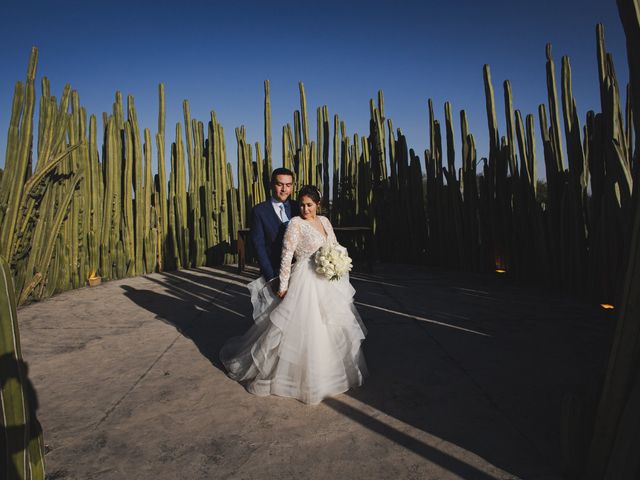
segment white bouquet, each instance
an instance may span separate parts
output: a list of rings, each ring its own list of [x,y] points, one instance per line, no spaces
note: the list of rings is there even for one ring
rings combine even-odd
[[[337,280],[352,269],[352,261],[349,256],[346,248],[336,243],[327,243],[316,252],[314,258],[316,267],[315,268],[317,273],[324,276],[329,280]]]

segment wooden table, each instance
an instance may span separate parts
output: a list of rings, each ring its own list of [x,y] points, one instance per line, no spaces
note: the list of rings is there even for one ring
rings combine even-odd
[[[360,236],[365,240],[366,249],[364,253],[367,259],[366,263],[369,271],[372,271],[372,268],[375,254],[373,246],[373,235],[372,228],[368,227],[359,227],[355,226],[351,227],[332,227],[339,242],[345,241],[345,243]],[[238,272],[242,272],[246,266],[247,258],[253,258],[252,254],[253,246],[250,240],[250,229],[239,229],[237,238],[238,260]]]

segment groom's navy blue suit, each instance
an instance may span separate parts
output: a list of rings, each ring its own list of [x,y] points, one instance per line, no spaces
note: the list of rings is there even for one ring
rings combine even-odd
[[[283,238],[288,222],[282,222],[276,213],[270,198],[266,201],[255,205],[252,211],[250,234],[260,268],[261,273],[267,281],[271,280],[279,275]],[[286,215],[290,219],[299,213],[297,207],[288,200],[284,203]]]

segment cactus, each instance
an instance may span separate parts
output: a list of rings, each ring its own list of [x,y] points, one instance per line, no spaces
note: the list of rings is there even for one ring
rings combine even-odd
[[[188,216],[187,197],[184,152],[181,131],[181,127],[179,123],[176,124],[176,140],[172,147],[172,179],[175,190],[174,195],[175,207],[175,234],[177,241],[177,246],[180,265],[185,268],[189,266],[189,232],[187,222]]]
[[[71,250],[71,261],[70,270],[72,288],[78,288],[85,280],[83,270],[81,276],[81,267],[84,262],[83,254],[84,232],[83,216],[82,207],[84,199],[82,190],[78,189],[74,191],[74,198],[71,204],[71,215],[68,223],[71,230],[70,244]],[[68,125],[69,144],[79,144],[80,134],[78,127],[80,123],[79,100],[77,91],[72,91],[72,113],[71,120]],[[83,176],[85,168],[83,160],[88,160],[85,158],[80,158],[78,154],[78,149],[70,154],[69,162],[71,171],[76,172],[82,172]]]
[[[22,185],[27,173],[32,141],[33,117],[35,98],[35,89],[34,85],[38,53],[36,48],[32,48],[27,71],[27,78],[23,101],[18,100],[22,111],[20,125],[10,127],[10,139],[7,143],[7,156],[5,162],[5,171],[10,172],[6,184],[9,189],[7,196],[7,204],[0,233],[0,256],[11,260],[15,232],[21,197]],[[20,98],[22,88],[16,87]]]
[[[116,139],[117,135],[116,128],[116,121],[114,116],[109,116],[106,126],[105,136],[106,140],[105,150],[106,154],[104,158],[104,181],[105,185],[103,205],[102,225],[101,230],[101,267],[100,269],[102,277],[106,279],[114,278],[113,265],[113,258],[118,237],[118,233],[120,226],[120,219],[119,215],[120,207],[120,191],[118,187],[118,180],[120,176],[119,160]]]
[[[124,170],[124,175],[122,179],[122,185],[118,185],[116,188],[120,187],[122,192],[123,212],[124,229],[122,233],[124,253],[129,267],[126,275],[135,275],[137,271],[137,264],[136,257],[137,253],[136,234],[137,227],[136,202],[133,196],[133,190],[136,194],[140,194],[136,184],[137,157],[135,152],[136,146],[133,137],[132,125],[131,121],[127,121],[124,125],[125,147]]]
[[[293,152],[295,157],[302,146],[302,142],[301,138],[302,136],[301,131],[302,127],[301,126],[300,111],[295,109],[294,114],[294,121],[293,119],[294,127],[294,140],[295,140]],[[298,166],[297,159],[294,164],[293,168],[297,170]]]
[[[129,229],[133,226],[133,230],[130,230],[129,249],[133,248],[129,252],[132,270],[126,275],[140,275],[144,272],[143,261],[143,255],[145,212],[145,201],[143,189],[144,176],[141,139],[133,97],[130,94],[127,98],[127,109],[128,115],[126,126],[128,143],[126,163],[128,170],[123,187],[127,194],[126,199],[125,211],[133,214],[128,220]],[[133,186],[135,198],[131,199],[131,190]],[[133,175],[132,182],[130,175],[132,171]]]
[[[603,382],[591,439],[581,477],[589,480],[602,479],[624,479],[638,477],[638,459],[634,454],[638,432],[638,401],[639,383],[637,369],[639,359],[638,344],[640,325],[637,313],[640,265],[638,247],[640,243],[640,211],[637,188],[633,197],[631,235],[626,266],[626,272],[620,301],[619,314],[611,351],[608,370]],[[640,20],[638,16],[638,2],[634,0],[617,0],[618,8],[627,40],[627,53],[632,91],[640,91],[639,45]],[[615,119],[612,109],[603,109],[602,122],[594,122],[588,126],[591,141],[596,140],[601,132],[596,131],[603,127],[610,127]],[[601,89],[603,103],[610,100],[615,91],[612,74],[600,69],[601,87],[608,83],[609,89]],[[640,124],[637,120],[640,112],[640,99],[636,94],[632,99],[635,117],[634,125],[636,142],[640,133]],[[616,181],[623,184],[626,180],[619,170],[615,176]],[[624,132],[608,132],[620,140]],[[603,34],[599,25],[597,33],[599,44]],[[622,154],[623,144],[617,143],[618,153]],[[604,52],[604,45],[600,45],[599,55]],[[622,155],[612,160],[623,161]],[[613,123],[620,130],[622,125]],[[636,160],[639,152],[636,147]],[[624,198],[621,192],[620,201]]]
[[[158,130],[156,137],[158,179],[158,183],[156,187],[159,200],[156,209],[158,217],[160,240],[159,248],[161,253],[161,257],[170,255],[167,246],[169,231],[168,200],[167,199],[167,183],[165,169],[165,105],[164,84],[159,83],[159,101]]]
[[[226,166],[226,184],[228,185],[227,196],[227,203],[229,206],[228,218],[229,238],[229,242],[232,249],[237,240],[237,234],[240,223],[240,219],[238,211],[239,207],[238,198],[238,190],[233,185],[233,176],[230,162]],[[236,260],[236,256],[230,252],[225,255],[225,262],[232,263]]]
[[[181,259],[178,240],[179,236],[177,225],[176,196],[175,181],[172,177],[169,181],[168,187],[169,191],[168,196],[168,236],[167,240],[168,246],[167,259],[166,263],[169,268],[181,268]]]
[[[267,197],[267,192],[270,191],[268,181],[265,185],[264,178],[270,176],[270,169],[268,172],[264,170],[267,166],[266,162],[263,162],[261,155],[260,143],[256,141],[255,146],[256,157],[255,166],[255,174],[256,180],[254,184],[255,190],[254,201],[254,205],[261,202],[265,201]]]
[[[30,255],[29,274],[24,285],[20,287],[20,303],[24,303],[33,290],[42,279],[46,279],[44,275],[49,269],[56,238],[67,215],[68,209],[72,202],[78,184],[82,179],[82,174],[76,174],[74,178],[68,183],[64,195],[59,203],[53,208],[51,195],[50,194],[44,203],[43,217],[51,220],[46,223],[43,221],[37,223],[35,241]]]
[[[268,192],[270,188],[270,176],[273,169],[272,162],[272,146],[271,123],[270,84],[268,80],[264,80],[264,140],[265,144],[264,157],[264,164],[262,180],[264,186],[264,190]]]
[[[203,153],[204,143],[203,123],[194,119],[192,123],[194,139],[194,155],[195,175],[196,183],[195,188],[191,195],[193,204],[192,206],[193,218],[193,235],[195,246],[195,250],[194,254],[195,260],[195,265],[199,267],[204,265],[206,260],[205,253],[206,247],[205,243],[206,219],[202,211],[207,212],[204,208],[202,195],[204,191],[206,180],[204,157]]]
[[[250,171],[250,162],[247,149],[245,126],[235,129],[237,144],[237,152],[238,192],[237,198],[238,206],[238,214],[239,228],[243,228],[248,221],[250,205],[252,178]]]
[[[90,184],[89,190],[90,198],[90,206],[88,209],[90,213],[89,230],[87,234],[88,254],[88,264],[89,276],[97,274],[100,266],[99,240],[100,236],[102,206],[103,198],[103,185],[96,143],[96,119],[94,115],[91,115],[89,125],[89,162]]]
[[[203,206],[204,210],[203,221],[203,230],[205,263],[210,265],[215,263],[214,249],[218,244],[217,231],[219,220],[217,211],[216,200],[215,171],[216,173],[214,149],[215,142],[213,136],[212,125],[209,121],[207,132],[208,137],[204,153],[204,165]],[[215,112],[211,112],[213,117]],[[202,132],[203,137],[205,132]]]
[[[77,154],[77,150],[81,145],[74,131],[70,131],[70,140],[77,143],[69,147],[63,146],[64,137],[69,125],[69,115],[66,111],[68,104],[70,88],[66,85],[58,109],[54,98],[49,97],[49,83],[45,76],[42,81],[41,111],[39,119],[38,144],[39,155],[35,171],[27,177],[23,174],[15,175],[20,169],[19,158],[10,155],[20,155],[20,150],[15,148],[19,138],[15,135],[17,127],[13,125],[9,129],[10,134],[6,169],[7,173],[2,180],[4,188],[12,188],[11,192],[4,191],[0,196],[19,208],[12,214],[4,216],[3,234],[13,232],[13,241],[7,247],[14,268],[15,286],[21,302],[25,302],[28,294],[39,285],[49,264],[42,264],[45,241],[55,239],[58,230],[51,230],[49,222],[54,213],[54,197],[58,183],[63,180],[54,178],[56,169],[72,161],[68,156]],[[32,108],[27,106],[20,116],[13,112],[12,120],[16,125],[19,121],[21,134],[31,134]],[[33,50],[29,68],[29,76],[33,76],[37,51]],[[29,78],[26,98],[27,102],[33,93],[33,80]],[[14,107],[18,105],[22,98],[20,88],[16,88]],[[77,96],[74,105],[78,127],[83,128],[79,118]],[[84,265],[84,257],[81,265],[76,255],[76,267]],[[73,245],[78,248],[77,240],[83,241],[76,236]],[[78,268],[73,272],[77,283]],[[26,154],[31,155],[31,143]]]
[[[322,190],[323,196],[322,207],[324,211],[329,212],[330,187],[329,166],[329,154],[330,138],[329,115],[328,108],[326,105],[322,107],[322,147],[322,184],[323,188]]]
[[[303,136],[302,141],[302,145],[308,145],[310,141],[309,128],[307,111],[307,107],[306,96],[303,82],[299,81],[300,102],[301,110],[300,110],[302,118],[302,134]]]
[[[504,90],[505,113],[507,136],[507,154],[509,170],[511,176],[517,178],[519,172],[517,168],[516,159],[514,133],[514,123],[513,100],[513,96],[511,87],[511,83],[506,79],[503,84]]]
[[[312,153],[312,173],[314,177],[314,183],[319,189],[321,193],[324,191],[323,186],[323,170],[324,150],[325,146],[323,136],[323,108],[319,106],[316,110],[316,141],[314,150]]]
[[[443,125],[436,119],[432,100],[428,102],[429,149],[424,150],[424,167],[405,137],[385,115],[383,91],[369,101],[369,127],[366,135],[347,131],[347,125],[335,114],[331,131],[327,106],[316,108],[316,137],[311,141],[305,85],[299,81],[300,108],[282,129],[282,165],[295,171],[297,184],[312,183],[322,189],[324,204],[336,225],[367,225],[373,227],[377,245],[387,244],[394,232],[402,232],[404,245],[392,251],[381,250],[381,258],[404,261],[424,257],[430,264],[484,270],[506,265],[514,276],[543,280],[566,289],[587,278],[583,287],[610,299],[620,286],[619,270],[628,251],[633,182],[640,169],[633,169],[634,148],[632,131],[637,113],[629,94],[624,111],[610,53],[605,50],[603,28],[596,30],[601,113],[588,112],[583,131],[572,94],[570,60],[563,56],[559,99],[550,44],[546,48],[547,104],[538,108],[548,192],[544,205],[538,200],[533,115],[518,111],[509,80],[504,82],[506,136],[500,137],[489,65],[483,68],[489,139],[489,158],[476,161],[475,141],[463,109],[460,113],[461,149],[455,144],[452,105],[445,101]],[[9,257],[20,302],[82,285],[88,275],[99,271],[106,280],[167,268],[183,268],[234,260],[238,228],[247,227],[251,207],[268,197],[272,158],[270,83],[264,81],[264,151],[259,142],[250,142],[244,125],[237,129],[237,184],[226,156],[223,128],[212,111],[207,126],[190,115],[188,100],[183,102],[184,124],[179,122],[169,156],[171,172],[165,177],[165,105],[163,84],[159,84],[159,109],[156,139],[158,175],[152,179],[150,130],[145,129],[142,143],[133,97],[128,96],[126,119],[121,93],[117,91],[111,114],[103,113],[101,152],[95,116],[90,117],[87,135],[86,114],[77,94],[66,87],[58,104],[43,78],[37,134],[37,158],[31,162],[32,121],[35,102],[34,83],[37,51],[30,58],[26,84],[16,84],[7,144],[6,168],[0,180],[0,252]],[[55,237],[50,235],[50,225],[59,218],[60,225]],[[426,173],[426,192],[418,178]],[[564,134],[567,148],[564,152],[560,135]]]
[[[294,155],[293,137],[290,124],[283,127],[282,146],[283,161],[282,163],[283,167],[295,172],[294,161],[293,159]]]
[[[9,197],[11,192],[12,178],[13,173],[12,164],[18,157],[19,133],[20,118],[22,113],[22,108],[24,96],[24,88],[22,82],[17,82],[14,89],[10,120],[5,157],[5,162],[2,179],[0,181],[0,225],[2,225],[6,214]]]
[[[155,214],[152,210],[151,200],[154,187],[151,166],[152,161],[151,144],[151,135],[149,129],[144,128],[144,183],[142,187],[142,198],[143,202],[138,201],[137,205],[142,204],[142,214],[143,220],[142,231],[144,247],[144,255],[145,273],[154,273],[156,265],[156,251],[157,231]]]
[[[12,273],[5,259],[0,256],[0,414],[3,419],[3,427],[5,438],[3,444],[5,451],[1,453],[7,461],[1,464],[6,468],[1,474],[3,479],[19,479],[28,478],[36,480],[44,480],[45,476],[43,433],[36,416],[37,402],[32,385],[28,378],[26,365],[22,359],[19,329],[16,308],[15,288],[12,281]]]

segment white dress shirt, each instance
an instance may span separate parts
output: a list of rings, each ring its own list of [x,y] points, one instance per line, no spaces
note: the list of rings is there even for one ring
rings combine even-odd
[[[284,203],[272,197],[271,200],[272,205],[277,216],[283,223],[289,221],[284,204]]]

